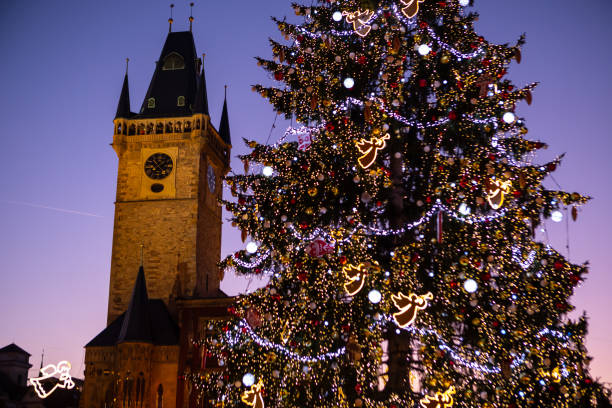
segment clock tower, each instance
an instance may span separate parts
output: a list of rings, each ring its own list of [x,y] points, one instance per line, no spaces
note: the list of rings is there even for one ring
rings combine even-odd
[[[222,177],[228,172],[231,146],[226,102],[223,108],[222,119],[218,130],[211,123],[208,108],[206,85],[203,62],[196,53],[194,41],[191,31],[169,33],[158,61],[146,95],[138,114],[130,111],[127,71],[114,122],[113,148],[118,156],[118,169],[108,310],[108,325],[125,312],[129,303],[142,255],[149,297],[164,300],[173,316],[176,299],[184,299],[223,296],[219,289],[221,277],[217,266],[221,250],[221,208],[218,202],[222,192]]]

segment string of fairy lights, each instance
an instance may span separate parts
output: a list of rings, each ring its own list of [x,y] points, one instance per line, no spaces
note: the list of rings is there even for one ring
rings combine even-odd
[[[313,363],[333,360],[345,354],[347,349],[343,346],[334,351],[312,356],[307,356],[294,352],[283,344],[276,343],[257,334],[245,319],[240,319],[234,326],[232,331],[228,330],[224,335],[228,345],[235,346],[241,342],[246,335],[252,341],[262,347],[276,352],[288,358],[301,363]],[[450,345],[432,328],[420,328],[412,326],[397,329],[414,335],[425,336],[434,336],[438,342],[439,349],[446,352],[456,364],[486,374],[499,374],[502,370],[500,366],[486,365],[476,362],[476,357],[465,357],[466,355]],[[571,340],[568,335],[557,330],[545,328],[536,333],[538,337],[551,336],[563,341],[562,345],[567,346]],[[511,367],[517,370],[526,360],[526,356],[529,352],[528,348],[525,353],[514,355]],[[392,316],[384,315],[374,325],[381,326],[394,323]],[[564,369],[564,376],[569,376],[568,370]],[[482,353],[477,353],[482,356]]]

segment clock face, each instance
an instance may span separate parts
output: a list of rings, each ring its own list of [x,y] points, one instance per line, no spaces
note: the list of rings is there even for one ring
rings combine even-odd
[[[216,187],[216,176],[214,170],[214,169],[210,164],[208,167],[207,174],[208,184],[210,192],[214,192]]]
[[[155,153],[149,157],[146,161],[144,166],[145,174],[150,178],[156,180],[160,180],[165,178],[169,176],[173,169],[173,162],[171,157],[164,153]]]

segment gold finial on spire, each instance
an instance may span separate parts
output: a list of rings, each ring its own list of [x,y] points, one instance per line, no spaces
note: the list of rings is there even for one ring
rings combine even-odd
[[[128,68],[129,62],[129,58],[126,58],[126,76],[128,73]]]
[[[194,20],[193,13],[193,8],[194,4],[192,1],[190,4],[190,9],[189,26],[189,30],[191,33],[192,29],[192,24]]]
[[[169,25],[169,32],[173,31],[172,30],[173,16],[173,12],[174,4],[170,4],[170,8],[171,14],[170,18],[168,19]]]

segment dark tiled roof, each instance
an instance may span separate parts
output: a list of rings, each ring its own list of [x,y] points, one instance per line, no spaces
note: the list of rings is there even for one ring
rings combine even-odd
[[[101,347],[112,346],[125,342],[135,342],[150,343],[156,345],[178,345],[178,327],[170,315],[164,302],[159,299],[148,299],[144,271],[142,266],[138,273],[130,303],[126,312],[122,314],[86,345],[85,347]]]
[[[118,342],[133,341],[152,343],[152,338],[149,311],[149,303],[143,266],[141,266],[138,273],[130,302],[126,311],[121,329],[119,333]]]
[[[126,72],[124,79],[120,97],[119,100],[117,109],[115,119],[120,118],[129,118],[133,115],[131,111],[128,81],[128,76]]]
[[[12,343],[0,349],[0,353],[7,352],[15,352],[28,355],[29,356],[31,356],[31,354],[21,348],[14,343]]]
[[[170,32],[167,38],[156,66],[156,68],[140,111],[138,117],[154,117],[185,116],[193,114],[191,106],[195,106],[195,98],[198,82],[198,67],[199,61],[196,54],[195,45],[192,33],[188,31],[182,32]],[[180,69],[163,69],[165,60],[172,54],[178,54],[184,61],[184,67]],[[178,106],[177,102],[180,95],[185,98],[185,106]],[[155,98],[155,107],[149,108],[147,103],[150,98]]]
[[[201,113],[209,115],[209,110],[207,96],[207,91],[205,73],[204,65],[202,68],[195,99],[195,102],[193,106],[193,113]]]
[[[224,142],[231,146],[231,137],[229,124],[229,120],[227,106],[227,98],[225,98],[222,113],[221,119],[219,127],[219,134]]]

